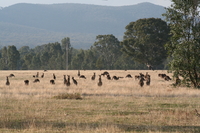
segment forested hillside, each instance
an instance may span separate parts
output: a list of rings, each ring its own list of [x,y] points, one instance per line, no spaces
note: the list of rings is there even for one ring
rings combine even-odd
[[[40,45],[58,41],[65,37],[69,37],[71,40],[71,45],[75,48],[80,48],[87,49],[94,43],[96,35],[112,34],[116,36],[120,40],[121,40],[125,30],[125,26],[130,22],[142,18],[150,18],[148,17],[162,18],[161,14],[165,12],[164,7],[155,5],[150,3],[143,3],[135,5],[129,6],[116,7],[106,6],[89,5],[83,4],[55,4],[51,5],[29,4],[24,4],[22,3],[7,7],[0,10],[0,45],[2,46],[15,45],[18,49],[22,46],[29,46],[32,48],[38,45]]]

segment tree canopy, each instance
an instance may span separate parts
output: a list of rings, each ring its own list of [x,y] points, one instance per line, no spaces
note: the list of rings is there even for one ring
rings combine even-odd
[[[190,86],[199,87],[200,85],[200,48],[200,15],[199,17],[200,1],[198,0],[172,0],[172,4],[170,8],[166,8],[166,13],[162,15],[166,16],[166,20],[171,28],[171,32],[170,30],[171,36],[170,41],[166,46],[169,55],[172,59],[169,65],[171,70],[174,72],[174,76],[178,78],[180,75],[183,79],[182,83],[188,85],[186,86]]]
[[[126,28],[126,32],[124,34],[124,38],[122,42],[121,43],[123,47],[123,51],[129,55],[135,60],[143,64],[148,65],[156,66],[162,64],[163,62],[166,58],[166,51],[164,47],[164,46],[167,42],[169,39],[169,27],[168,27],[166,22],[158,18],[143,18],[145,19],[140,19],[134,22],[130,22],[125,28]]]
[[[114,35],[110,34],[111,35],[98,35],[96,38],[97,41],[92,45],[94,46],[93,49],[95,49],[97,51],[100,56],[99,56],[102,60],[102,61],[104,64],[106,68],[106,69],[110,69],[114,67],[113,66],[116,61],[121,54],[121,49],[120,42]]]

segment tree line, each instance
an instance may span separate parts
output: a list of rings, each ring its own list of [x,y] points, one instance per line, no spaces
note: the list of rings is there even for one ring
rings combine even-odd
[[[121,48],[120,43],[117,38],[112,35],[100,35],[96,37],[99,39],[91,48],[86,50],[80,49],[75,49],[71,46],[70,42],[70,38],[63,38],[60,43],[58,42],[41,45],[31,49],[29,46],[24,46],[18,49],[14,45],[1,48],[0,51],[0,69],[3,70],[65,70],[67,66],[66,65],[66,52],[68,52],[68,69],[73,70],[81,70],[85,69],[89,70],[98,69],[110,69],[108,70],[115,69],[145,69],[145,66],[139,63],[137,63],[121,51],[120,50]],[[102,39],[108,44],[102,45],[98,43],[104,43],[100,41]],[[65,49],[68,45],[68,50]],[[106,41],[111,41],[107,43]]]

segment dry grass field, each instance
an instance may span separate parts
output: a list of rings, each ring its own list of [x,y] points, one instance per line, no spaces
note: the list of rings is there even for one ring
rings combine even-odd
[[[179,87],[174,88],[170,85],[175,81],[166,81],[158,76],[159,73],[164,73],[171,76],[171,73],[167,73],[167,71],[131,70],[124,71],[120,70],[108,70],[111,76],[115,75],[117,76],[124,77],[128,74],[132,74],[133,78],[121,78],[118,80],[108,80],[102,76],[102,81],[103,85],[100,87],[97,85],[98,81],[98,75],[105,71],[93,70],[79,71],[88,79],[80,79],[77,75],[77,71],[67,70],[63,71],[59,70],[57,71],[49,70],[45,72],[41,70],[37,71],[0,71],[0,132],[7,133],[5,132],[52,133],[57,132],[78,133],[116,133],[131,132],[135,133],[142,132],[152,133],[169,132],[179,133],[188,132],[186,133],[200,132],[200,116],[196,113],[195,109],[200,112],[200,90],[191,88]],[[145,74],[147,71],[151,76],[151,82],[150,86],[145,85],[140,87],[137,80],[133,77],[141,73]],[[67,86],[63,84],[63,75],[67,75],[74,76],[78,83],[77,86],[73,84],[71,78],[71,85]],[[39,71],[39,78],[40,82],[36,83],[33,83],[34,80],[33,76]],[[12,73],[16,76],[14,77],[9,77],[10,85],[6,86],[6,77]],[[75,96],[70,99],[59,99],[58,96],[67,95]],[[50,84],[50,80],[53,79],[53,72],[56,76],[55,85]],[[96,73],[96,79],[92,82],[91,77],[95,71]],[[30,81],[29,85],[24,85],[24,80],[28,80]],[[40,77],[43,72],[44,74],[44,78]],[[79,96],[79,100],[75,98]]]

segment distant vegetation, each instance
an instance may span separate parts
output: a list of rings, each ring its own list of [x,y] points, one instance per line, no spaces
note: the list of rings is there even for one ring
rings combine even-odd
[[[0,51],[0,69],[3,70],[62,70],[66,70],[66,60],[68,56],[68,69],[73,70],[102,70],[104,69],[109,70],[113,70],[113,69],[117,70],[140,69],[148,69],[146,65],[143,61],[143,57],[137,57],[137,59],[133,60],[133,57],[128,55],[124,52],[122,50],[123,45],[119,44],[121,43],[114,35],[110,34],[111,35],[98,35],[94,44],[90,48],[86,50],[82,49],[76,49],[72,47],[70,42],[70,38],[63,38],[60,43],[58,42],[41,45],[34,48],[30,48],[29,46],[24,46],[18,49],[13,45],[8,47],[4,46]],[[161,61],[157,63],[153,63],[155,58],[157,58],[157,54],[153,54],[144,60],[144,61],[148,60],[148,63],[155,66],[156,69],[165,69],[166,62]],[[166,53],[160,53],[155,49],[158,54],[161,59],[161,54],[165,54],[163,60],[166,60]],[[165,46],[159,45],[160,49]],[[138,58],[141,61],[137,61]],[[149,51],[154,51],[146,49]],[[141,50],[137,52],[142,52]]]
[[[87,49],[94,43],[96,35],[112,34],[122,41],[123,34],[125,30],[125,26],[131,21],[135,21],[141,18],[148,18],[152,17],[157,18],[162,18],[161,14],[165,12],[164,7],[156,5],[149,3],[142,3],[137,5],[117,7],[103,6],[92,5],[78,4],[56,4],[50,5],[28,4],[17,4],[9,7],[3,8],[0,12],[0,46],[14,45],[18,48],[24,46],[28,46],[33,49],[36,46],[45,44],[49,43],[53,43],[58,41],[65,37],[69,37],[71,40],[71,44],[74,48],[81,49]]]
[[[0,51],[0,69],[5,70],[63,70],[67,69],[76,70],[101,70],[105,69],[110,70],[145,69],[166,69],[167,62],[165,61],[167,56],[166,50],[164,48],[164,44],[166,44],[169,39],[169,28],[166,22],[160,19],[152,18],[145,19],[140,19],[127,25],[125,35],[123,41],[119,41],[113,34],[101,35],[96,36],[96,40],[90,48],[86,50],[82,49],[76,49],[71,46],[70,38],[69,37],[61,39],[61,43],[58,42],[39,45],[34,48],[30,48],[29,46],[22,46],[21,48],[17,49],[15,45],[4,46]]]
[[[13,45],[6,47],[6,46],[0,49],[0,69],[3,70],[66,70],[66,46],[69,45],[68,54],[68,68],[71,70],[85,70],[110,69],[108,70],[115,69],[120,69],[124,70],[131,69],[148,69],[145,65],[135,62],[130,57],[120,51],[121,47],[120,47],[118,39],[111,35],[103,35],[104,40],[106,40],[106,37],[113,38],[115,39],[116,43],[112,42],[108,42],[109,46],[101,47],[103,48],[97,48],[99,47],[94,45],[90,47],[92,48],[86,50],[73,48],[70,44],[70,38],[63,38],[60,43],[56,42],[54,43],[50,43],[38,46],[34,48],[30,48],[29,46],[24,46],[18,49]],[[99,40],[95,43],[102,46],[102,44]],[[114,50],[115,44],[119,46]],[[106,53],[102,54],[102,50],[106,51]]]

